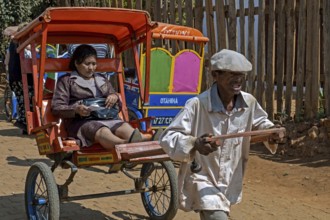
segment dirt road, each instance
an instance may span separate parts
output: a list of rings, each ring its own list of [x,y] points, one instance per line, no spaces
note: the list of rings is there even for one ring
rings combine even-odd
[[[241,204],[232,207],[231,220],[284,220],[305,219],[326,220],[330,219],[330,162],[329,155],[322,158],[313,158],[307,159],[291,158],[287,160],[280,159],[267,153],[260,146],[254,146],[252,150],[244,185],[243,200]],[[0,216],[1,220],[17,220],[26,219],[24,207],[24,188],[25,178],[29,168],[34,162],[41,161],[51,164],[47,158],[39,155],[34,138],[27,136],[22,136],[17,128],[4,120],[4,116],[0,114]],[[111,220],[147,219],[147,215],[144,209],[139,195],[127,195],[70,202],[61,204],[61,219]],[[77,195],[81,193],[95,193],[120,190],[133,188],[133,181],[122,174],[107,174],[105,167],[94,167],[89,169],[80,169],[70,188],[70,195]],[[186,213],[179,211],[175,220],[196,220],[200,217],[194,213]],[[59,170],[54,174],[60,183],[68,173],[67,170]]]

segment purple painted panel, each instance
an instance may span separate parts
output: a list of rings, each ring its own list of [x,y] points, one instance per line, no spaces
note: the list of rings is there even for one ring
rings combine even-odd
[[[174,92],[197,92],[198,90],[198,84],[199,76],[200,64],[201,60],[200,59],[196,54],[192,52],[186,51],[176,57],[174,67],[173,93]]]

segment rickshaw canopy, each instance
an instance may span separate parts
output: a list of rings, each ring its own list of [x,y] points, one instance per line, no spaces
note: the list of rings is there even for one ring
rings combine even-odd
[[[128,9],[93,7],[59,7],[55,8],[48,8],[38,17],[31,22],[24,28],[15,34],[14,38],[20,42],[24,42],[20,50],[34,40],[41,42],[41,36],[43,32],[47,31],[47,43],[51,44],[86,43],[113,43],[119,53],[120,52],[131,46],[130,43],[138,44],[144,40],[148,31],[156,27],[157,23],[151,21],[149,13],[145,11]]]

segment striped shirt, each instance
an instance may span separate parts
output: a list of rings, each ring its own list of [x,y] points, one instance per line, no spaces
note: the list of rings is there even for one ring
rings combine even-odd
[[[111,55],[110,49],[108,44],[87,44],[94,47],[97,53],[97,58],[103,58],[110,57]],[[68,53],[69,57],[71,57],[74,51],[80,44],[69,44],[68,47]]]

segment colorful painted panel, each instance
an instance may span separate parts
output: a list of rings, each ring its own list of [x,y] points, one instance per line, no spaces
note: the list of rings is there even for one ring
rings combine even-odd
[[[169,53],[169,52],[163,49],[159,48],[155,49],[153,49],[151,53],[151,62],[150,83],[150,92],[169,92],[170,82],[170,77],[172,61],[172,57]],[[145,55],[144,58],[145,60]],[[145,64],[144,67],[145,69]]]
[[[110,153],[106,153],[108,154],[86,154],[77,156],[77,161],[78,165],[87,165],[104,164],[113,163],[114,161],[114,155]]]
[[[199,75],[200,69],[201,59],[198,55],[191,51],[185,51],[177,56],[175,60],[174,69],[173,90],[173,92],[198,92],[199,80]]]
[[[53,153],[53,149],[49,142],[49,139],[45,131],[41,131],[36,134],[36,140],[38,148],[40,155],[43,155]]]

